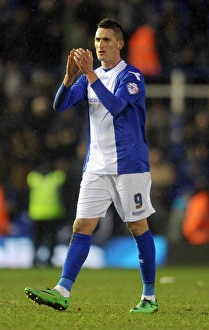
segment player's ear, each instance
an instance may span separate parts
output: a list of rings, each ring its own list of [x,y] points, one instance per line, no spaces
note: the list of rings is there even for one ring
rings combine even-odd
[[[124,44],[124,40],[119,40],[118,43],[118,49],[121,50],[123,48]]]

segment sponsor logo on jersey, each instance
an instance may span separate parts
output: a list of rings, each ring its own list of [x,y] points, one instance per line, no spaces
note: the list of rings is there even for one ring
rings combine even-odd
[[[88,101],[90,103],[98,103],[99,101],[99,99],[97,98],[89,98]]]
[[[137,72],[127,71],[130,73],[134,74],[136,78],[136,79],[140,81],[140,78],[141,74]]]
[[[127,87],[129,94],[133,95],[138,93],[139,91],[139,89],[136,83],[129,83],[128,82]]]

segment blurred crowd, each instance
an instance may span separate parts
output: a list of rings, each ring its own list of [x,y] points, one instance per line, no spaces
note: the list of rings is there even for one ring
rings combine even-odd
[[[6,218],[0,222],[0,230],[1,234],[20,235],[30,235],[30,223],[28,212],[30,201],[30,188],[27,182],[28,175],[33,171],[38,171],[46,165],[50,164],[50,171],[63,171],[67,178],[60,189],[65,213],[62,217],[64,227],[74,220],[76,203],[83,161],[85,153],[86,119],[85,103],[77,108],[71,108],[61,114],[55,114],[52,108],[54,96],[63,79],[67,55],[72,48],[80,47],[93,49],[93,42],[96,25],[103,17],[115,17],[123,26],[126,32],[126,45],[123,52],[123,58],[141,69],[147,83],[169,83],[171,72],[177,67],[185,73],[187,83],[208,83],[209,63],[209,4],[207,0],[156,0],[152,1],[140,0],[57,0],[40,0],[34,1],[12,0],[0,0],[0,190],[4,195],[1,199],[5,206],[4,211]],[[150,226],[154,234],[166,235],[172,240],[182,238],[181,226],[186,206],[190,197],[199,190],[208,189],[209,170],[209,107],[208,100],[187,100],[183,115],[172,114],[168,100],[150,99],[147,102],[147,140],[150,150],[150,160],[153,183],[152,196],[153,204],[157,212],[150,219]],[[112,207],[107,216],[108,229],[101,223],[99,230],[105,233],[103,240],[109,235],[122,235],[128,233]],[[65,229],[60,235],[62,241],[69,238]],[[94,236],[101,243],[101,235]],[[95,66],[99,65],[95,58]]]

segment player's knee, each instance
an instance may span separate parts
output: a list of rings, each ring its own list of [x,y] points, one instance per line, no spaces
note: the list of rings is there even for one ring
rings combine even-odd
[[[73,228],[73,232],[76,232],[82,234],[91,235],[96,227],[98,220],[96,219],[77,219],[74,221]]]
[[[141,219],[143,220],[139,220],[134,222],[127,222],[127,225],[133,236],[137,236],[141,235],[149,229],[147,221],[147,219]]]
[[[88,230],[88,226],[89,227],[87,223],[82,219],[77,219],[74,221],[73,228],[73,232],[75,232],[85,234],[85,231]]]

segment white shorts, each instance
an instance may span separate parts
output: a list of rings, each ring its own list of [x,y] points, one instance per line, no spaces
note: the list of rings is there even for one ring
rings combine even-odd
[[[88,173],[84,173],[81,183],[78,201],[76,218],[92,219],[95,218],[105,217],[107,210],[112,202],[113,202],[119,215],[124,222],[128,221],[132,222],[146,218],[155,212],[150,200],[151,179],[150,172],[143,173],[130,174],[116,175],[97,175]]]

